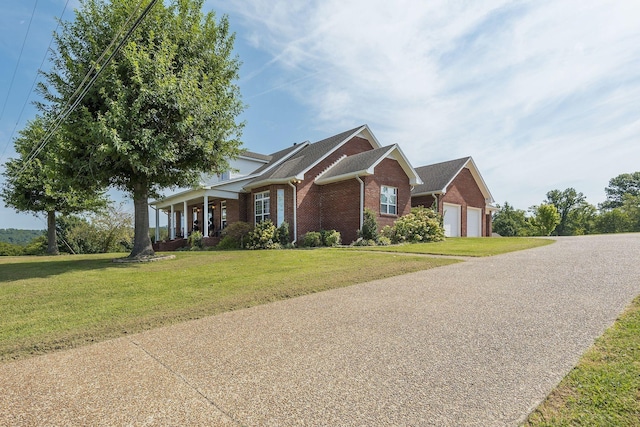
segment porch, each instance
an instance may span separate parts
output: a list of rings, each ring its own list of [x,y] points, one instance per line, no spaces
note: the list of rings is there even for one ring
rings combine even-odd
[[[163,251],[170,251],[186,246],[188,237],[194,232],[201,232],[205,246],[215,246],[220,240],[221,232],[230,220],[239,221],[239,197],[238,193],[206,189],[199,189],[185,192],[159,201],[155,201],[151,203],[155,210],[155,229],[154,250]],[[161,241],[159,224],[161,212],[167,215],[167,225],[168,235],[166,240]]]

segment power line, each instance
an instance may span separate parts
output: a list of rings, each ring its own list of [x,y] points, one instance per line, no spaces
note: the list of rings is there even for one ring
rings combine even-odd
[[[38,145],[32,150],[30,154],[24,162],[22,167],[18,173],[22,173],[30,161],[31,161],[39,154],[49,141],[55,132],[72,111],[77,107],[93,85],[101,73],[108,65],[124,44],[146,16],[158,0],[151,0],[143,12],[138,18],[103,64],[98,67],[94,65],[85,76],[82,83],[76,90],[65,106],[65,110],[61,111],[56,118],[51,128]],[[107,51],[113,44],[121,32],[121,30],[112,41],[112,42],[103,52],[99,59],[103,58]],[[96,72],[91,79],[83,89],[82,85],[93,71]],[[70,107],[69,104],[73,98],[79,91],[80,93]],[[130,19],[138,9],[144,0],[142,0],[136,9],[129,17]]]
[[[35,75],[30,89],[16,121],[14,126],[0,157],[0,164],[4,156],[9,145],[13,139],[15,132],[24,112],[35,86],[41,71],[51,48],[54,39],[54,35],[57,31],[60,25],[60,21],[65,13],[68,6],[69,0],[67,0],[64,7],[56,26],[51,37],[49,44],[46,50],[40,65]]]
[[[12,77],[10,81],[9,88],[1,111],[0,112],[0,120],[1,120],[5,110],[17,72],[24,50],[24,49],[28,36],[38,2],[38,0],[36,0],[34,5],[25,36],[23,41],[18,59]]]

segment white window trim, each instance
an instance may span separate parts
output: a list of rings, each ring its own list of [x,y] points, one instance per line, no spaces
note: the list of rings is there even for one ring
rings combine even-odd
[[[384,185],[380,187],[380,210],[381,214],[390,215],[397,215],[398,213],[397,202],[398,188]],[[389,196],[393,196],[395,203],[389,203]],[[387,202],[383,204],[382,196],[387,195]],[[393,206],[395,212],[390,212],[390,207]],[[389,190],[394,190],[390,195]],[[387,210],[383,210],[384,207]]]
[[[225,228],[226,227],[227,217],[227,209],[226,200],[224,200],[220,202],[220,208],[221,206],[220,213],[221,219],[220,228],[221,230]]]
[[[270,217],[270,191],[262,191],[264,192],[254,193],[254,223],[257,224],[271,218]],[[258,214],[257,208],[257,204],[258,200],[262,200],[262,212]],[[264,210],[264,202],[265,200],[269,202],[269,209]]]

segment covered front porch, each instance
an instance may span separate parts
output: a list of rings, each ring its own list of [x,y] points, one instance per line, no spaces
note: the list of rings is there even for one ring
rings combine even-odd
[[[167,250],[173,250],[186,246],[188,237],[194,232],[201,232],[204,237],[203,241],[206,246],[214,246],[219,242],[221,233],[230,220],[240,220],[239,216],[240,194],[230,191],[224,191],[217,189],[195,189],[172,195],[171,197],[152,202],[151,204],[155,209],[155,229],[154,250],[162,251]],[[160,213],[167,215],[167,226],[168,234],[167,239],[161,241],[160,230]]]

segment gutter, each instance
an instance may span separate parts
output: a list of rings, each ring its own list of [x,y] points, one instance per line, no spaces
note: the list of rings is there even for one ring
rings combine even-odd
[[[364,203],[364,183],[360,177],[355,175],[355,179],[360,183],[360,208],[359,225],[359,229],[362,230],[363,225]]]
[[[293,192],[293,226],[294,238],[292,242],[294,245],[297,241],[297,188],[292,182],[288,182],[288,185],[292,188]]]

